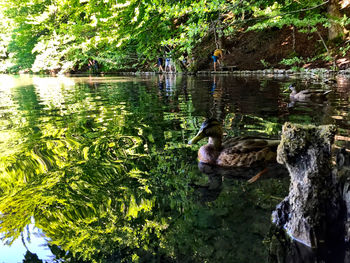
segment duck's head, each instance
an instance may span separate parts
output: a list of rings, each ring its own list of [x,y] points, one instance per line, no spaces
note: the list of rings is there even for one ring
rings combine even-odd
[[[189,141],[188,144],[194,144],[202,139],[206,137],[209,137],[213,139],[219,139],[221,140],[223,133],[222,127],[220,123],[220,122],[215,119],[210,119],[208,120],[207,120],[202,124],[200,129],[196,136]]]
[[[293,85],[289,85],[288,89],[293,93],[296,93],[296,90],[294,86]]]

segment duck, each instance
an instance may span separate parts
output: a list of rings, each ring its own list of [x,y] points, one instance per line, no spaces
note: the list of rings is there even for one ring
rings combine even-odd
[[[200,162],[214,166],[227,168],[242,167],[246,167],[248,168],[257,165],[262,165],[266,166],[267,163],[277,163],[276,159],[277,155],[277,147],[281,141],[279,140],[269,139],[249,136],[228,138],[223,139],[223,129],[221,123],[215,119],[209,119],[204,121],[197,134],[187,143],[191,146],[204,138],[208,137],[208,144],[201,146],[198,152],[198,158]],[[260,178],[262,174],[266,173],[269,170],[266,168],[247,181],[250,183],[254,182]]]
[[[332,91],[330,90],[310,90],[308,89],[297,92],[294,86],[290,84],[289,88],[291,91],[290,95],[290,99],[294,101],[306,101],[316,99],[320,99],[325,100],[327,99],[327,95]]]

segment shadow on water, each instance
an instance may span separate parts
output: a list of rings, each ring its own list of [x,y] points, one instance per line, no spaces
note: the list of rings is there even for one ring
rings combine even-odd
[[[338,130],[336,146],[349,148],[349,110],[348,83],[332,87],[333,93],[322,106],[309,104],[288,107],[289,95],[284,91],[292,81],[299,88],[304,85],[301,80],[241,78],[217,76],[195,77],[168,74],[156,76],[132,77],[77,77],[65,78],[0,76],[5,80],[0,82],[0,204],[2,241],[12,245],[18,238],[33,218],[46,237],[51,256],[48,260],[33,248],[29,251],[47,261],[92,262],[266,262],[269,258],[271,212],[288,193],[289,178],[276,171],[265,175],[254,184],[249,184],[245,181],[259,169],[216,170],[204,165],[198,167],[197,152],[199,146],[188,147],[187,142],[194,135],[205,118],[215,117],[222,122],[226,136],[251,135],[278,137],[283,123],[287,121],[308,124],[337,124]],[[6,246],[0,246],[0,261],[3,252]],[[310,88],[320,88],[320,84],[314,83]]]

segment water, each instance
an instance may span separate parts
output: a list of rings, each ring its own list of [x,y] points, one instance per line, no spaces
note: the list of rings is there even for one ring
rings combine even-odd
[[[216,118],[222,121],[227,136],[248,135],[279,136],[284,122],[288,121],[306,124],[335,124],[338,128],[335,146],[350,148],[349,136],[350,126],[349,94],[350,82],[339,77],[336,84],[330,86],[317,82],[307,82],[301,79],[241,78],[222,76],[190,77],[175,75],[132,77],[66,77],[10,76],[2,75],[0,81],[0,184],[1,236],[4,242],[0,247],[0,262],[21,262],[26,252],[23,242],[31,252],[47,262],[58,260],[68,261],[78,258],[87,262],[265,262],[268,258],[268,239],[271,211],[287,194],[289,182],[288,177],[268,176],[249,186],[244,179],[233,176],[212,176],[202,173],[197,166],[196,153],[200,145],[190,146],[186,143],[197,132],[204,118]],[[302,103],[290,101],[287,87],[292,83],[299,89],[329,89],[333,90],[327,101]],[[16,255],[9,250],[23,245]],[[13,241],[12,247],[4,244]]]

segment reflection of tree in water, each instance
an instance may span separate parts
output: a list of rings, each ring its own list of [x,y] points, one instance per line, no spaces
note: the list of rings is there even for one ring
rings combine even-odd
[[[181,78],[174,74],[159,74],[158,81],[158,93],[160,98],[170,112],[178,112],[180,111],[179,106],[179,93],[182,92],[181,83],[183,83]]]
[[[210,90],[211,98],[211,104],[212,104],[209,110],[209,118],[215,118],[220,120],[224,119],[225,115],[225,105],[223,99],[223,90],[222,81],[215,75],[213,76],[212,85]]]
[[[181,115],[169,115],[170,109],[153,110],[160,103],[156,93],[149,93],[145,87],[133,84],[121,85],[117,88],[103,84],[94,92],[105,99],[103,106],[89,96],[89,88],[82,87],[66,99],[70,106],[50,110],[51,118],[42,120],[40,115],[30,115],[31,124],[41,130],[41,135],[26,132],[30,127],[20,130],[27,140],[19,146],[16,153],[0,156],[2,178],[0,182],[0,209],[3,213],[2,217],[1,230],[9,240],[17,237],[33,215],[37,226],[41,228],[51,240],[51,248],[58,256],[64,253],[55,247],[71,252],[65,256],[100,262],[117,262],[121,260],[148,262],[224,262],[225,258],[233,262],[241,262],[248,259],[263,258],[266,252],[261,244],[269,222],[269,213],[277,202],[271,195],[283,196],[284,187],[276,179],[262,181],[252,187],[241,181],[225,176],[215,196],[203,203],[196,187],[190,185],[207,185],[209,179],[197,171],[196,151],[186,146],[182,138],[187,136],[181,125],[187,124]],[[180,81],[181,87],[177,86],[173,93],[174,105],[185,106],[187,85]],[[246,255],[247,249],[253,250],[250,255]],[[216,188],[211,181],[212,190]]]
[[[276,109],[278,109],[279,97],[279,86],[272,82],[265,88],[258,79],[235,78],[220,76],[214,76],[206,82],[195,82],[192,91],[193,104],[197,112],[206,117],[215,117],[223,120],[228,112],[238,112],[242,114],[250,114],[254,113],[256,116],[277,115]],[[222,114],[219,116],[210,116],[213,106],[216,110],[215,114]]]
[[[207,180],[201,187],[198,183],[194,186],[195,195],[197,193],[200,202],[185,212],[184,216],[175,223],[173,228],[169,230],[173,238],[167,239],[170,244],[168,247],[176,250],[172,253],[179,254],[179,262],[255,262],[256,260],[264,262],[267,256],[262,243],[268,231],[270,223],[270,212],[278,201],[286,190],[279,189],[280,185],[279,181],[274,179],[262,181],[256,186],[247,185],[245,181],[210,173]],[[189,257],[189,251],[194,251],[194,255]],[[272,193],[279,193],[280,195],[272,197]]]
[[[169,225],[169,219],[176,217],[186,206],[186,197],[188,189],[188,160],[174,163],[175,150],[171,149],[162,155],[157,152],[164,140],[155,141],[152,137],[156,132],[147,128],[155,122],[154,118],[139,122],[137,111],[145,111],[153,98],[141,90],[130,99],[135,108],[132,117],[125,109],[125,104],[109,105],[97,108],[95,102],[77,97],[77,102],[72,107],[78,114],[60,117],[42,123],[37,116],[30,115],[33,121],[30,125],[39,125],[43,136],[31,135],[26,143],[22,144],[15,155],[1,156],[1,171],[4,176],[0,182],[1,196],[1,229],[9,241],[15,239],[34,215],[37,226],[43,229],[52,240],[52,245],[57,245],[79,257],[101,261],[113,255],[127,259],[140,257],[146,258],[157,252],[162,234]],[[189,149],[179,147],[183,155],[193,156]],[[116,97],[112,90],[108,90],[110,102]],[[138,97],[142,97],[143,104],[136,104]],[[165,257],[160,251],[155,257]],[[159,131],[163,134],[167,130],[160,127]]]
[[[4,176],[0,182],[0,209],[3,213],[1,228],[10,240],[17,236],[30,220],[31,216],[35,217],[36,224],[52,239],[52,248],[57,245],[79,257],[100,262],[115,262],[121,258],[150,262],[153,258],[164,262],[168,259],[179,260],[185,258],[193,262],[201,262],[205,260],[216,262],[225,254],[230,253],[232,246],[225,244],[221,248],[216,245],[217,234],[211,224],[212,220],[220,222],[235,222],[231,216],[238,207],[232,205],[232,196],[223,190],[209,206],[215,207],[214,211],[191,198],[193,189],[187,185],[198,176],[195,151],[184,146],[176,136],[176,132],[181,130],[180,122],[169,118],[162,108],[158,111],[152,110],[158,102],[157,96],[136,84],[117,87],[101,85],[91,93],[91,88],[82,86],[68,97],[63,105],[48,111],[50,118],[44,117],[37,113],[26,116],[30,119],[29,125],[20,130],[22,137],[28,139],[19,146],[16,153],[1,157],[1,171]],[[245,234],[235,235],[231,232],[236,226],[218,224],[227,238],[242,238]],[[28,104],[28,113],[40,108],[33,98]],[[179,89],[175,89],[174,101],[179,106],[181,97]],[[103,105],[93,99],[99,94],[105,101]],[[36,127],[41,133],[30,133],[31,127]],[[239,193],[244,189],[239,187],[232,191]],[[264,254],[259,246],[259,255]],[[229,211],[218,213],[217,210]]]
[[[196,114],[210,118],[215,118],[222,122],[226,132],[231,136],[252,135],[267,136],[276,136],[280,130],[284,122],[283,117],[287,112],[286,108],[280,107],[280,87],[271,81],[262,82],[257,79],[234,78],[214,75],[208,80],[200,82],[195,82],[192,88],[192,100]]]

